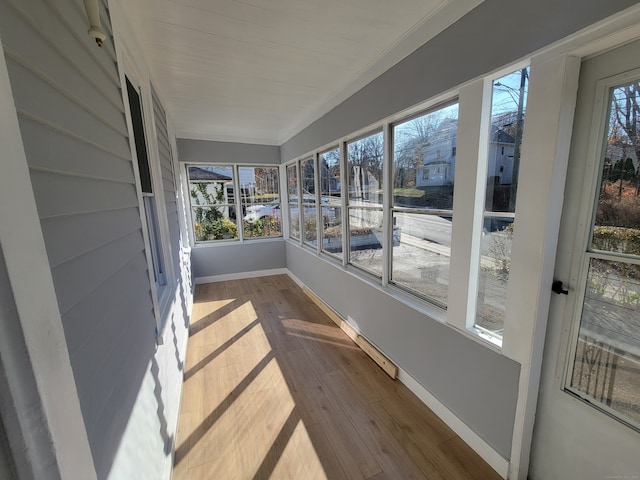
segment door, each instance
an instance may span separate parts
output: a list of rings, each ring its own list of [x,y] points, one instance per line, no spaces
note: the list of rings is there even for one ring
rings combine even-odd
[[[640,176],[638,172],[640,152],[640,40],[584,61],[582,65],[556,264],[556,277],[564,282],[568,294],[555,295],[551,303],[530,465],[531,479],[579,479],[640,478]]]

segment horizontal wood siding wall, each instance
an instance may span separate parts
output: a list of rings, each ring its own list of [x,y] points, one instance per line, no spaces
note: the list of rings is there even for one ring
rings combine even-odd
[[[107,477],[155,345],[155,325],[133,169],[114,47],[110,36],[100,49],[87,34],[88,22],[81,0],[7,0],[0,3],[0,29],[29,168],[84,419],[99,479]],[[110,34],[110,23],[106,7],[102,5],[103,28]],[[169,190],[171,177],[167,173]]]
[[[174,166],[170,140],[167,127],[166,114],[161,102],[154,88],[151,88],[153,104],[156,133],[165,201],[168,225],[170,235],[171,245],[175,247],[172,250],[172,260],[174,263],[174,271],[178,272],[180,269],[180,254],[178,248],[180,244],[180,238],[176,190],[176,184],[174,172]]]

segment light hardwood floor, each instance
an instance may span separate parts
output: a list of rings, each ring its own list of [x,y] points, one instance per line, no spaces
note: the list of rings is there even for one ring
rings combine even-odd
[[[501,478],[492,469],[400,382],[392,380],[368,357],[285,275],[200,285],[196,288],[184,376],[183,392],[176,445],[173,480],[220,479],[351,479],[394,480],[415,479],[488,480]]]

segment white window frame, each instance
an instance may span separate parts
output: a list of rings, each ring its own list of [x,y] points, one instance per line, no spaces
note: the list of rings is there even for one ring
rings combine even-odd
[[[395,138],[393,133],[396,126],[420,117],[425,116],[457,104],[460,111],[459,99],[454,95],[447,100],[432,104],[427,108],[407,116],[399,118],[388,124],[388,132],[384,131],[388,139],[387,144],[388,157],[384,161],[388,163],[389,177],[389,187],[385,189],[388,199],[385,211],[389,213],[386,225],[393,226],[393,218],[395,213],[409,213],[419,215],[433,215],[437,216],[450,213],[453,219],[454,213],[453,207],[449,209],[410,208],[395,206],[393,202],[394,192],[394,182],[393,173],[395,166]],[[443,304],[425,294],[416,291],[404,285],[393,281],[392,277],[393,269],[393,255],[392,238],[390,238],[387,257],[388,273],[385,277],[387,283],[430,304],[444,313],[448,308],[449,301]],[[432,165],[423,165],[422,171],[424,180],[424,174],[431,171]],[[434,174],[441,174],[442,164],[434,167]],[[386,227],[388,231],[387,237],[392,236],[392,228]],[[437,149],[437,156],[440,161],[441,151]],[[458,135],[456,127],[456,147]],[[444,170],[449,171],[448,165]],[[449,284],[447,291],[451,290]],[[420,170],[416,169],[416,175]]]
[[[160,169],[160,162],[158,149],[150,79],[143,66],[133,61],[134,57],[129,50],[126,40],[120,37],[116,30],[115,35],[116,56],[119,61],[119,73],[132,161],[146,259],[153,309],[156,325],[156,341],[161,345],[170,303],[177,284],[171,254],[172,249],[169,231],[165,201]],[[158,223],[154,226],[161,248],[154,247],[157,255],[161,255],[165,276],[163,286],[155,281],[153,252],[149,230],[150,226],[146,211],[149,201],[144,198],[150,196],[142,191],[133,127],[126,81],[127,77],[138,93],[140,100],[152,188]]]
[[[186,209],[188,213],[185,220],[185,227],[188,231],[190,246],[196,249],[214,247],[220,245],[228,245],[232,243],[279,241],[286,238],[288,225],[284,225],[286,216],[283,212],[284,199],[283,194],[283,172],[280,165],[258,163],[210,162],[189,162],[181,164],[181,169],[183,182],[181,186],[184,192],[186,199]],[[238,229],[238,237],[233,239],[228,239],[196,241],[193,217],[193,206],[191,202],[189,171],[189,167],[231,167],[232,171],[232,181],[234,190],[234,204],[223,204],[228,207],[232,206],[238,211],[242,212],[242,198],[235,193],[240,191],[240,177],[239,172],[240,168],[252,167],[261,168],[275,168],[278,172],[279,201],[281,210],[281,235],[277,236],[270,236],[245,238],[244,234],[243,215],[236,215],[236,225]]]
[[[346,183],[346,189],[343,188],[343,216],[344,264],[357,270],[385,285],[388,283],[389,255],[387,236],[388,224],[386,203],[389,197],[388,153],[389,141],[388,125],[384,122],[372,128],[370,127],[342,140],[343,171],[341,175]],[[352,206],[349,196],[349,171],[348,144],[382,133],[383,149],[382,171],[383,175],[382,202],[381,207]],[[381,212],[383,220],[382,265],[382,271],[381,276],[351,262],[351,246],[349,213],[350,209],[361,209]]]

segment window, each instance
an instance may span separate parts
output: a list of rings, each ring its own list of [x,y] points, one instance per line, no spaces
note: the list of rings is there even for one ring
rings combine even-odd
[[[583,288],[582,309],[577,312],[579,324],[574,340],[572,361],[567,381],[569,390],[605,412],[640,430],[640,279],[640,204],[637,160],[640,156],[640,135],[637,130],[640,123],[640,80],[614,87],[610,92],[608,117],[600,163],[599,183],[594,191],[595,203],[587,250],[583,254],[580,284]]]
[[[302,195],[302,215],[303,237],[303,244],[317,245],[317,240],[318,222],[317,224],[318,212],[316,207],[315,168],[313,157],[300,162],[301,185]]]
[[[190,198],[194,233],[196,242],[200,242],[238,239],[236,199],[234,192],[234,177],[232,165],[220,166],[195,165],[187,167],[188,173]]]
[[[383,253],[382,247],[383,239],[383,211],[382,207],[383,193],[383,133],[379,132],[361,139],[347,143],[348,203],[347,218],[349,229],[349,263],[377,276],[382,277]]]
[[[342,259],[342,237],[343,233],[342,224],[342,217],[340,155],[340,151],[337,147],[319,155],[320,182],[322,210],[322,251]]]
[[[529,68],[525,67],[493,81],[491,116],[489,136],[488,161],[485,201],[483,217],[483,232],[481,244],[475,327],[485,330],[498,337],[502,337],[511,257],[511,247],[513,234],[523,127],[525,118]]]
[[[239,171],[239,184],[243,217],[243,234],[245,239],[249,239],[282,236],[282,220],[279,190],[279,180],[278,167],[262,167],[254,166],[248,167],[240,166]]]
[[[157,203],[153,187],[153,180],[147,146],[141,100],[138,91],[127,77],[125,77],[133,132],[133,138],[135,145],[140,188],[143,200],[144,215],[150,250],[151,264],[156,291],[160,291],[167,281],[164,256]]]
[[[451,248],[451,237],[455,163],[455,148],[457,140],[458,104],[453,104],[439,108],[409,120],[393,125],[393,145],[392,264],[390,281],[396,285],[417,294],[442,308],[446,308]],[[441,152],[452,152],[451,158],[443,158]],[[421,168],[424,173],[421,178],[417,173]]]
[[[250,240],[262,238],[282,236],[282,215],[279,191],[279,167],[253,165],[249,166],[219,165],[207,165],[201,164],[187,166],[193,227],[196,242],[207,242],[237,240]],[[241,223],[242,231],[238,228]]]
[[[289,221],[289,237],[300,240],[300,207],[298,183],[298,175],[297,164],[293,164],[286,167],[287,179],[288,199]]]

